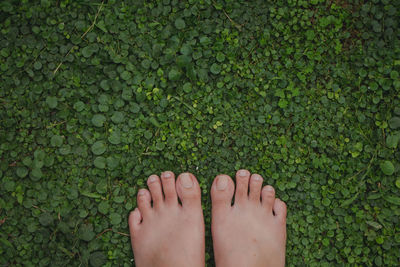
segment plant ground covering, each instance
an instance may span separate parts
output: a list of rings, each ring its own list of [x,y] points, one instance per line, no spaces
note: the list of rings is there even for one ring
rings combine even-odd
[[[238,168],[246,168],[265,177],[265,183],[275,186],[277,195],[288,204],[287,266],[398,266],[400,261],[400,187],[398,142],[400,138],[400,41],[400,1],[378,0],[309,0],[245,1],[241,0],[79,1],[66,0],[52,1],[5,0],[0,2],[0,104],[0,266],[131,266],[134,262],[129,240],[127,222],[128,214],[136,205],[135,195],[144,186],[148,175],[166,170],[194,173],[200,181],[206,226],[207,266],[214,266],[210,228],[210,185],[217,173],[233,175]]]

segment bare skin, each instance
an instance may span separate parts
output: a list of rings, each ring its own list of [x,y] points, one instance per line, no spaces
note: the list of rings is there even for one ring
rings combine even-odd
[[[262,188],[262,184],[263,178],[257,174],[250,175],[250,172],[246,170],[239,170],[236,175],[236,184],[235,201],[233,207],[231,204],[235,189],[234,183],[230,177],[226,175],[218,175],[214,181],[211,189],[212,205],[212,234],[213,238],[215,262],[217,267],[261,267],[272,266],[280,267],[285,265],[286,223],[286,204],[280,200],[275,198],[275,193],[273,187],[268,185]]]
[[[135,262],[136,267],[185,267],[189,266],[196,267],[205,267],[205,241],[204,222],[201,204],[201,193],[199,185],[194,175],[189,173],[180,174],[176,181],[174,173],[168,171],[161,174],[161,179],[155,175],[151,175],[147,182],[149,190],[142,189],[138,192],[137,201],[138,207],[129,215],[129,224],[131,239]],[[178,203],[178,196],[180,200],[182,204]]]
[[[217,267],[237,267],[285,266],[286,220],[286,204],[275,197],[274,189],[270,186],[262,187],[262,176],[255,174],[251,175],[247,170],[239,170],[236,175],[236,185],[235,202],[233,206],[231,204],[235,189],[232,179],[226,175],[218,175],[214,181],[211,189],[212,205],[212,231],[214,247],[214,254]],[[194,175],[188,173],[180,174],[175,185],[175,175],[171,172],[164,172],[161,176],[151,175],[148,180],[149,191],[143,188],[139,191],[137,199],[138,208],[131,212],[129,219],[129,226],[136,267],[205,266],[205,257],[204,224],[200,196],[200,188]],[[178,204],[178,196],[182,203]]]

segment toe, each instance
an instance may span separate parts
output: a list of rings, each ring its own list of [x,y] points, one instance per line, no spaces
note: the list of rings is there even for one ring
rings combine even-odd
[[[239,170],[236,174],[236,185],[235,200],[235,204],[238,203],[248,200],[248,187],[250,175],[250,172],[247,170]]]
[[[273,187],[269,185],[267,185],[263,187],[261,195],[262,197],[262,205],[266,208],[268,212],[272,214],[273,207],[275,199],[275,192]]]
[[[249,199],[252,202],[259,204],[262,202],[260,202],[261,196],[261,190],[263,179],[260,175],[256,174],[252,174],[250,180]]]
[[[176,189],[178,196],[182,203],[183,208],[187,208],[200,207],[201,209],[201,192],[200,187],[197,180],[193,174],[189,173],[183,173],[178,176],[176,184]]]
[[[284,223],[286,222],[287,208],[286,204],[284,202],[277,198],[274,202],[273,208],[275,215],[275,217],[279,220]]]
[[[153,201],[153,205],[156,209],[157,208],[163,203],[163,196],[160,179],[159,178],[157,175],[152,175],[148,178],[147,182],[151,195],[151,197]]]
[[[130,235],[131,237],[132,238],[138,230],[139,229],[142,218],[140,211],[138,208],[134,208],[136,209],[130,213],[128,222],[129,224]]]
[[[161,174],[161,178],[163,190],[165,198],[165,202],[169,204],[176,204],[177,202],[177,196],[175,184],[175,176],[173,172],[169,171],[166,171]]]
[[[152,209],[151,206],[151,196],[150,192],[146,189],[140,189],[137,195],[137,205],[141,214],[142,217],[145,218],[150,214]]]
[[[231,178],[227,175],[221,174],[216,177],[213,182],[211,189],[212,208],[213,214],[216,212],[219,214],[225,210],[231,209],[231,205],[234,191],[234,184]]]

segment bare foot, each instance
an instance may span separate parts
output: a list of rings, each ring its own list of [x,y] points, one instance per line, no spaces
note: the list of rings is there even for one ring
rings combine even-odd
[[[138,207],[129,215],[129,225],[132,245],[136,267],[157,267],[182,266],[205,267],[205,242],[204,223],[201,202],[201,194],[199,185],[194,175],[187,173],[180,174],[175,185],[175,178],[174,173],[168,171],[161,174],[161,182],[159,177],[155,175],[151,175],[147,182],[150,192],[146,189],[142,189],[138,192],[137,201]],[[182,204],[178,204],[178,196],[180,200]]]
[[[231,203],[235,188],[233,181],[228,175],[218,175],[214,181],[211,189],[212,205],[212,234],[213,238],[215,262],[217,267],[227,267],[244,266],[248,267],[285,266],[286,222],[286,204],[279,199],[275,199],[275,193],[273,187],[268,185],[262,188],[263,179],[259,174],[254,174],[250,176],[250,172],[246,170],[239,170],[236,175],[236,184],[235,201],[232,207]]]

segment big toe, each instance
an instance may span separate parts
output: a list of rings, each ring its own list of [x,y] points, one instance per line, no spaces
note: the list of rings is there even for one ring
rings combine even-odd
[[[220,211],[228,210],[231,206],[233,196],[234,192],[234,184],[232,180],[228,175],[222,174],[217,176],[214,180],[211,190],[212,207],[213,213],[215,212],[220,213]]]
[[[201,209],[201,192],[200,187],[196,178],[193,174],[189,173],[183,173],[178,176],[176,184],[176,189],[178,196],[182,203],[183,208],[187,208],[200,207]]]

